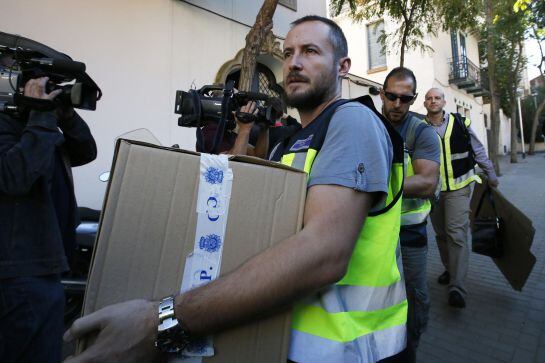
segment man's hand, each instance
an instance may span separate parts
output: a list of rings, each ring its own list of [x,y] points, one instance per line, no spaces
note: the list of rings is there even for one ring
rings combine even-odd
[[[24,91],[24,96],[32,98],[48,100],[52,100],[62,92],[62,90],[55,90],[48,94],[47,94],[45,89],[47,83],[49,79],[48,77],[42,77],[35,79],[31,79],[25,84]]]
[[[488,185],[493,188],[497,188],[499,184],[499,183],[498,179],[493,179],[495,180],[489,179],[488,180]]]
[[[65,363],[102,362],[136,362],[152,362],[161,356],[156,350],[154,344],[157,335],[158,319],[158,303],[143,300],[134,300],[109,306],[76,320],[71,327],[64,335],[63,339],[67,342],[96,334],[96,340],[83,352],[77,356],[68,357]]]
[[[48,77],[41,77],[41,78],[29,80],[25,85],[24,90],[24,96],[32,98],[47,100],[52,100],[56,98],[63,90],[55,90],[48,94],[45,91],[47,83],[49,79]],[[72,106],[63,104],[56,108],[55,113],[59,126],[63,127],[69,124],[72,120],[74,116],[74,110]]]
[[[240,108],[240,112],[244,113],[253,114],[257,114],[257,105],[255,101],[249,101],[248,103]],[[253,122],[247,123],[240,122],[236,116],[236,112],[235,115],[235,120],[237,121],[238,131],[239,133],[244,132],[250,132],[254,124]]]
[[[235,142],[233,146],[230,150],[225,153],[235,155],[248,155],[255,156],[255,153],[253,152],[253,148],[249,143],[249,138],[251,130],[255,122],[244,123],[239,120],[236,116],[236,112],[233,112],[238,128],[237,136]],[[240,112],[245,113],[254,114],[258,113],[256,101],[249,101],[248,103],[240,108]]]

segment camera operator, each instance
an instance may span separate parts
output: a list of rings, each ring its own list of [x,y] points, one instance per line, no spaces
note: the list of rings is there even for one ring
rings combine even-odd
[[[87,125],[71,106],[59,106],[53,111],[38,111],[27,107],[15,115],[0,112],[0,361],[5,363],[18,362],[60,362],[62,355],[62,342],[64,303],[64,292],[60,280],[60,274],[68,270],[68,255],[74,247],[77,211],[72,178],[71,167],[87,164],[96,158],[96,144]],[[23,93],[27,100],[38,102],[53,101],[60,91],[46,92],[47,76],[26,82]],[[12,67],[12,57],[0,56],[1,67]]]
[[[269,126],[263,123],[247,122],[241,122],[234,113],[238,131],[230,130],[225,130],[219,149],[219,154],[244,155],[255,156],[261,158],[266,158],[267,156],[269,141]],[[201,130],[203,135],[205,146],[212,145],[218,126],[216,122],[208,122]],[[256,101],[250,101],[239,109],[243,113],[256,115],[258,111]],[[202,149],[197,145],[196,150],[201,153]],[[257,137],[255,137],[255,131],[257,128]]]

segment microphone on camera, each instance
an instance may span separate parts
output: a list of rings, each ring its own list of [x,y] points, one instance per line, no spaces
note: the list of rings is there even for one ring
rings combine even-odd
[[[50,67],[55,70],[60,71],[72,73],[80,73],[85,72],[86,68],[85,63],[65,59],[47,58],[31,58],[30,62],[37,65]]]

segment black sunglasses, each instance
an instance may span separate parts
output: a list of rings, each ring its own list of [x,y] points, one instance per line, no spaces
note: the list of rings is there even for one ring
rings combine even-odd
[[[402,103],[408,103],[415,99],[417,95],[412,96],[406,95],[399,95],[386,91],[384,91],[384,94],[387,99],[391,101],[395,101],[399,98]]]

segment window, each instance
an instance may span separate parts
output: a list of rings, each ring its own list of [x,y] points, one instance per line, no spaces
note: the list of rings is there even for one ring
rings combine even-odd
[[[265,94],[271,97],[276,97],[283,101],[284,99],[284,91],[282,87],[276,83],[276,79],[273,73],[269,68],[262,64],[258,63],[256,67],[256,71],[253,78],[252,83],[251,91]],[[226,81],[232,80],[235,81],[235,88],[238,88],[238,83],[240,76],[240,70],[236,70],[228,75]],[[259,104],[263,103],[260,100]]]
[[[460,54],[461,58],[460,61],[462,65],[461,69],[460,70],[460,77],[464,78],[468,76],[468,66],[467,57],[466,40],[465,36],[461,33],[459,34],[460,40]]]
[[[455,111],[461,115],[464,115],[464,108],[461,106],[457,105],[457,106],[456,108],[458,109]]]
[[[459,34],[460,38],[460,48],[462,60],[465,61],[466,57],[467,57],[466,40],[465,36],[461,33]]]
[[[386,67],[386,56],[382,48],[382,44],[380,43],[379,38],[384,32],[384,21],[381,21],[370,24],[368,24],[367,27],[368,52],[369,56],[369,70],[372,70],[383,67]]]

